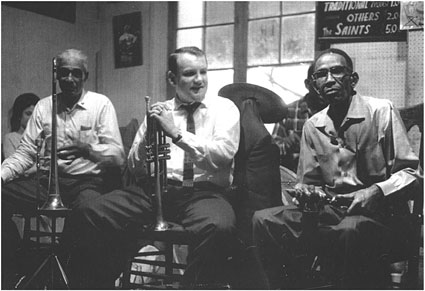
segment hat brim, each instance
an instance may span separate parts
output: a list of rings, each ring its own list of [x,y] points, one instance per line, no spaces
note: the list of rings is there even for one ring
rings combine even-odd
[[[263,87],[257,85],[246,83],[233,83],[223,87],[219,90],[218,95],[229,99],[233,101],[239,108],[243,101],[247,99],[255,99],[259,105],[259,112],[262,119],[264,123],[276,123],[280,121],[287,116],[288,109],[282,98],[272,91]]]

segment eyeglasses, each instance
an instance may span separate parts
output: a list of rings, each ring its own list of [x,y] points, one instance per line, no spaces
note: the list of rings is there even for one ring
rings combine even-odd
[[[78,78],[82,78],[83,76],[83,71],[80,69],[70,69],[61,67],[61,68],[58,69],[58,72],[57,77],[60,78],[65,78],[67,77],[71,74],[73,77]]]
[[[312,75],[313,80],[316,80],[325,78],[328,76],[329,72],[333,78],[335,78],[340,79],[344,77],[349,70],[347,67],[343,66],[335,66],[328,69],[322,69],[315,72]]]

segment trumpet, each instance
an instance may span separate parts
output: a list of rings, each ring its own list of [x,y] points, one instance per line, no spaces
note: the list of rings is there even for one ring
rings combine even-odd
[[[57,83],[57,62],[56,58],[53,58],[52,63],[52,111],[51,134],[51,149],[50,170],[48,188],[48,196],[46,201],[40,210],[63,210],[67,209],[64,205],[61,198],[59,190],[58,174],[57,153],[57,95],[56,91]]]
[[[145,99],[146,105],[146,120],[147,124],[146,139],[146,157],[148,178],[150,182],[150,189],[156,213],[156,220],[154,228],[157,231],[163,231],[169,228],[168,223],[163,219],[162,197],[167,191],[167,169],[166,160],[170,158],[170,145],[166,142],[166,138],[165,134],[156,120],[149,117],[150,97],[146,95]],[[153,174],[151,167],[153,163]]]

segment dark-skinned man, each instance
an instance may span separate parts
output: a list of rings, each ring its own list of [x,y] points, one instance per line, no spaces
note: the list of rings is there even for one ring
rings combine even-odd
[[[392,212],[402,212],[408,210],[401,206],[390,207],[391,203],[403,198],[408,198],[413,188],[418,187],[422,178],[422,170],[419,165],[419,160],[409,143],[405,129],[399,114],[390,101],[359,95],[354,89],[359,79],[358,73],[354,72],[352,60],[344,51],[337,49],[329,49],[319,54],[314,61],[313,84],[323,98],[329,102],[329,106],[314,115],[305,123],[301,140],[300,159],[297,172],[298,183],[295,187],[298,197],[308,197],[315,193],[322,197],[332,197],[330,204],[326,204],[318,213],[317,224],[313,237],[304,227],[303,218],[306,214],[297,206],[277,207],[256,212],[253,217],[254,239],[260,250],[271,288],[282,288],[280,280],[279,266],[289,262],[296,243],[308,238],[307,244],[315,247],[317,251],[333,259],[334,267],[333,279],[340,289],[385,288],[385,271],[378,258],[382,254],[394,247],[397,241],[396,230],[391,227],[390,219]]]
[[[68,49],[59,54],[56,58],[57,64],[57,77],[61,91],[57,96],[58,103],[57,122],[57,151],[59,191],[66,206],[74,210],[87,203],[92,199],[112,190],[104,186],[110,184],[103,177],[108,167],[121,166],[124,161],[124,151],[118,125],[115,109],[111,102],[106,96],[83,89],[88,77],[88,57],[82,52],[75,49]],[[50,95],[38,102],[23,134],[21,142],[15,153],[4,161],[1,168],[2,188],[2,275],[3,287],[12,288],[14,283],[16,271],[15,260],[15,253],[19,245],[19,237],[16,227],[11,219],[13,213],[30,213],[36,209],[36,198],[37,180],[29,178],[19,178],[22,173],[33,165],[37,152],[37,141],[41,137],[45,137],[46,149],[43,157],[49,158],[51,153],[52,111],[52,99]],[[48,180],[48,164],[41,172],[40,182],[41,186],[40,197],[42,201],[46,201]],[[66,234],[71,238],[75,234]]]

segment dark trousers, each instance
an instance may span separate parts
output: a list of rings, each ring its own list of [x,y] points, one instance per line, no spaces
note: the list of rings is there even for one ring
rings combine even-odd
[[[361,215],[346,216],[345,210],[329,205],[325,205],[324,209],[320,211],[317,217],[307,217],[296,206],[283,206],[257,211],[253,218],[253,237],[262,258],[264,270],[268,276],[270,288],[282,288],[280,276],[281,265],[292,262],[294,252],[298,251],[303,247],[329,258],[333,263],[333,280],[343,289],[379,288],[384,286],[376,286],[384,283],[382,277],[385,273],[379,259],[380,254],[388,252],[392,241],[392,231],[379,219]]]
[[[7,287],[12,287],[14,274],[18,272],[16,262],[16,253],[20,245],[20,237],[16,225],[12,220],[12,214],[34,215],[37,205],[43,204],[46,201],[48,180],[47,176],[43,175],[40,180],[40,185],[38,185],[37,181],[34,177],[28,178],[19,178],[3,185],[1,190],[2,210],[2,286]],[[59,187],[61,196],[63,201],[66,206],[74,210],[79,208],[80,206],[89,204],[91,200],[99,196],[106,191],[102,178],[98,176],[83,176],[75,176],[59,177]],[[40,186],[40,202],[37,202],[36,195],[38,186]],[[67,234],[67,237],[73,237],[75,234]],[[67,229],[67,220],[65,220],[65,229]]]
[[[155,217],[149,196],[139,187],[133,186],[122,190],[116,190],[96,198],[73,213],[70,224],[79,234],[75,241],[77,247],[71,263],[81,266],[80,273],[77,277],[84,277],[87,273],[91,275],[85,286],[77,286],[86,289],[99,288],[99,283],[110,278],[116,278],[122,270],[125,262],[126,254],[134,248],[135,236],[135,230],[141,226],[152,224]],[[182,224],[188,230],[194,234],[195,240],[189,247],[188,264],[184,278],[186,286],[197,284],[222,282],[225,271],[226,258],[232,253],[235,239],[235,217],[232,207],[223,193],[222,189],[209,184],[202,187],[195,186],[193,193],[177,186],[169,186],[168,192],[163,196],[164,214],[165,220]],[[102,271],[93,273],[96,269]]]

